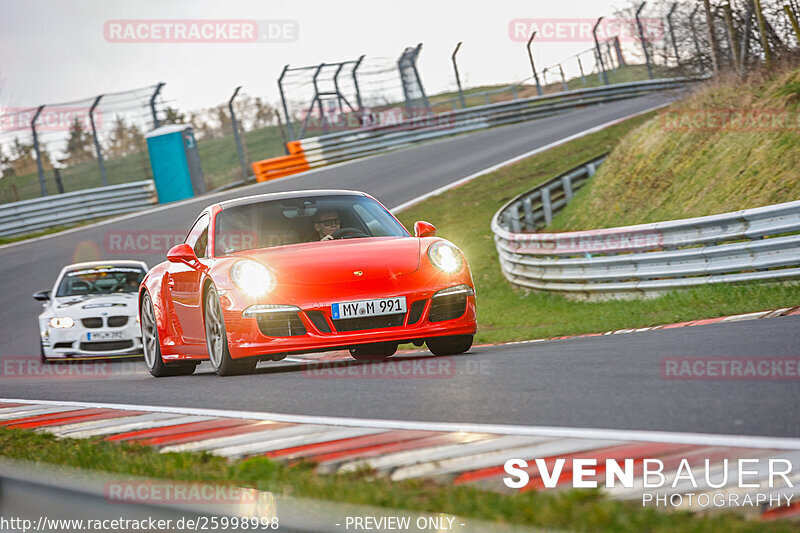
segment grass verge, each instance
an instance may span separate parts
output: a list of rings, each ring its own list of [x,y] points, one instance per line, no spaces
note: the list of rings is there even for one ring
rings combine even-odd
[[[713,532],[796,531],[796,525],[789,522],[766,523],[747,520],[739,515],[727,513],[700,517],[684,512],[667,513],[643,508],[640,503],[611,501],[595,490],[502,494],[481,490],[475,487],[442,485],[426,480],[394,482],[365,471],[342,475],[317,475],[309,462],[290,467],[261,456],[229,463],[223,458],[203,453],[160,453],[152,447],[125,443],[112,443],[99,439],[57,440],[54,436],[26,430],[0,428],[0,455],[8,458],[101,471],[128,476],[237,485],[280,494],[423,512],[438,512],[497,522],[525,524],[541,527],[579,531]]]
[[[426,200],[401,212],[398,218],[409,228],[417,220],[427,220],[436,226],[439,235],[452,241],[463,250],[470,264],[478,295],[478,343],[492,343],[605,331],[615,329],[642,327],[776,308],[800,305],[800,288],[797,284],[757,283],[736,285],[724,284],[670,292],[660,297],[646,300],[582,302],[567,299],[560,295],[519,290],[508,283],[501,272],[490,226],[492,215],[507,201],[562,172],[616,147],[625,135],[653,119],[654,112],[624,122],[485,175],[452,190]]]

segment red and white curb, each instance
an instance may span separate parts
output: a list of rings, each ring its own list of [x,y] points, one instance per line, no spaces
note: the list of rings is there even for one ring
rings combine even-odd
[[[528,460],[530,481],[522,490],[543,490],[544,481],[532,459],[543,459],[551,466],[557,458],[567,460],[557,480],[556,489],[571,487],[574,459],[596,460],[596,479],[603,487],[606,459],[634,461],[635,480],[632,488],[604,489],[611,498],[641,500],[644,492],[642,472],[644,459],[661,460],[668,483],[656,492],[663,497],[690,492],[709,495],[738,491],[743,495],[777,491],[769,486],[769,472],[761,467],[755,477],[758,488],[711,488],[698,478],[698,489],[679,482],[675,488],[671,485],[682,459],[693,468],[701,469],[708,460],[717,481],[727,460],[730,468],[740,459],[757,459],[765,466],[768,459],[785,459],[800,465],[800,438],[786,438],[583,428],[420,422],[342,418],[188,408],[14,399],[0,399],[0,426],[51,433],[61,438],[101,438],[115,442],[133,442],[156,447],[162,452],[203,451],[232,459],[264,455],[283,462],[314,461],[319,472],[348,472],[366,466],[394,480],[431,478],[441,483],[472,484],[487,490],[510,491],[501,480],[508,476],[503,466],[509,458]],[[789,505],[755,508],[769,518],[800,515],[799,495]],[[782,490],[783,500],[800,490],[800,474],[794,474],[795,488]]]

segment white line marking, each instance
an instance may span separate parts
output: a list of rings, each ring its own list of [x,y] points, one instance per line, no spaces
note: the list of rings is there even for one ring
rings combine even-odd
[[[508,425],[452,422],[432,422],[314,416],[310,415],[291,415],[275,413],[212,409],[84,402],[17,399],[0,398],[0,402],[33,404],[72,407],[101,408],[215,417],[274,421],[291,423],[389,429],[452,432],[488,433],[506,435],[522,435],[561,438],[607,439],[632,441],[693,444],[711,446],[745,447],[800,450],[800,438],[754,436],[637,430]]]
[[[673,102],[668,102],[594,127],[564,138],[539,148],[530,151],[494,165],[427,193],[394,207],[390,211],[395,214],[405,209],[432,197],[457,187],[474,179],[527,158],[538,154],[566,143],[600,131],[606,128],[636,117],[668,106]]]

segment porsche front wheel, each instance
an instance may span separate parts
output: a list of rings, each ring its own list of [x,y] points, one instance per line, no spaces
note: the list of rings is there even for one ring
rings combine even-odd
[[[357,360],[381,360],[386,359],[391,356],[397,351],[398,343],[387,342],[362,345],[354,347],[349,350],[352,357]]]
[[[144,360],[152,376],[157,377],[162,377],[184,375],[189,375],[193,373],[197,365],[196,363],[166,365],[163,361],[158,334],[158,330],[153,305],[149,294],[145,292],[142,299],[141,318],[142,341]]]
[[[251,358],[240,360],[234,360],[230,354],[220,300],[216,290],[212,285],[207,292],[204,317],[207,349],[210,361],[215,372],[221,376],[227,376],[253,373],[258,360]]]
[[[436,337],[426,340],[427,347],[433,354],[438,356],[447,355],[454,355],[466,352],[471,348],[473,341],[473,335],[460,335],[456,336]]]

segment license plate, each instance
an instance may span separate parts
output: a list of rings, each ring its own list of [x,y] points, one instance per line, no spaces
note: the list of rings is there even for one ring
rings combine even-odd
[[[124,332],[119,331],[117,332],[91,332],[87,333],[87,341],[115,340],[120,340],[124,339]]]
[[[357,318],[406,313],[406,297],[395,297],[393,298],[388,298],[336,303],[332,304],[332,318],[335,320],[340,319]]]

